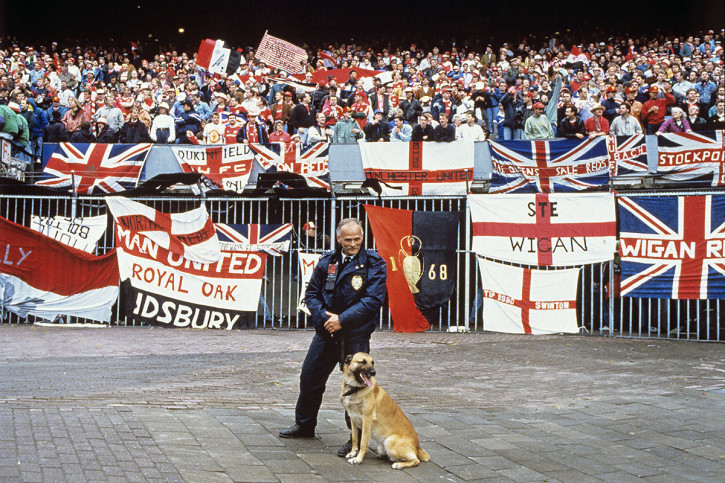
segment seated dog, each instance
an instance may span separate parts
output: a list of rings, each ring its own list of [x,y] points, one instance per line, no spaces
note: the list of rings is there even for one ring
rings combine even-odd
[[[352,451],[345,456],[351,464],[360,464],[363,460],[371,440],[378,444],[377,452],[381,456],[386,456],[395,463],[391,467],[398,469],[416,466],[422,461],[429,461],[429,455],[420,447],[417,433],[408,419],[399,407],[386,392],[376,383],[373,357],[368,354],[360,352],[346,357],[343,367],[343,376],[341,401],[350,418],[352,425]]]

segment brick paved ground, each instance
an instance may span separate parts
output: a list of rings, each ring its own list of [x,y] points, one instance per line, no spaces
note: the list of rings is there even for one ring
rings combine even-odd
[[[353,466],[333,453],[347,438],[338,397],[339,373],[332,374],[315,440],[285,440],[277,437],[278,429],[291,425],[300,366],[312,334],[308,332],[263,330],[223,332],[135,328],[79,329],[0,325],[0,481],[183,481],[194,482],[265,481],[635,481],[724,481],[725,469],[725,347],[721,344],[566,336],[523,337],[494,334],[416,334],[376,333],[372,342],[379,382],[409,415],[432,462],[398,472],[370,453],[362,466]]]

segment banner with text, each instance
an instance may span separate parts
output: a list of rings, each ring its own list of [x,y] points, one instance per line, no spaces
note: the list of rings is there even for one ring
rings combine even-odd
[[[221,189],[241,193],[246,186],[252,170],[255,154],[248,144],[228,144],[230,145],[207,146],[187,146],[179,147],[175,146],[171,148],[183,172],[190,172],[194,171],[203,174],[217,186]]]
[[[122,284],[123,316],[150,324],[170,327],[211,328],[232,330],[243,312],[253,312],[257,309],[265,267],[266,254],[258,252],[222,251],[219,260],[213,263],[193,262],[156,244],[149,238],[137,232],[130,232],[116,224],[116,237],[119,271]]]
[[[48,217],[35,215],[31,217],[31,228],[45,235],[66,245],[74,247],[89,253],[94,253],[98,241],[105,232],[107,224],[107,217],[104,215],[80,218],[71,218],[60,216]]]
[[[657,173],[667,180],[707,186],[725,186],[725,140],[722,130],[713,131],[682,133],[662,133],[658,138],[658,164]]]
[[[473,239],[472,248],[479,255],[500,260],[523,264],[545,266],[567,266],[603,262],[613,258],[616,247],[615,196],[611,193],[577,193],[573,194],[521,194],[469,195]]]
[[[469,184],[473,179],[474,155],[474,146],[472,141],[456,141],[448,143],[424,142],[394,143],[360,143],[360,149],[365,178],[380,181],[383,196],[434,195],[465,195]]]

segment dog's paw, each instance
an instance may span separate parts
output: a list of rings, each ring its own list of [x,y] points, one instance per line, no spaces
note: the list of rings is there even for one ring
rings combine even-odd
[[[361,455],[356,455],[358,456],[348,459],[348,462],[351,464],[361,464],[363,460],[363,456]]]
[[[345,457],[346,459],[350,459],[353,458],[357,456],[359,451],[357,450],[352,450],[352,451],[348,453]]]
[[[393,465],[392,463],[392,468],[395,469],[402,469],[405,467],[400,463],[394,463]]]

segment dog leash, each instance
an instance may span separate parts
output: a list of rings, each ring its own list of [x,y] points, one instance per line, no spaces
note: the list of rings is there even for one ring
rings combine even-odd
[[[340,350],[339,367],[340,371],[343,371],[345,359],[345,351],[344,338],[340,336]]]

